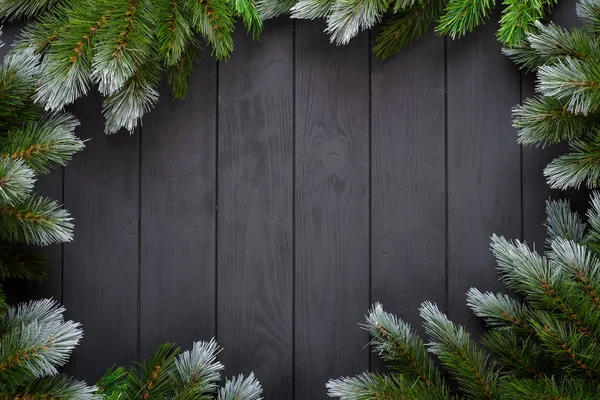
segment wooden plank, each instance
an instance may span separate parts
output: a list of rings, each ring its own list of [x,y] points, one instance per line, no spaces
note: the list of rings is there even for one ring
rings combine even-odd
[[[510,238],[519,238],[521,231],[520,149],[516,141],[515,132],[511,125],[511,108],[520,101],[519,72],[507,57],[501,53],[501,45],[494,36],[498,28],[499,11],[497,10],[486,25],[477,29],[461,40],[447,42],[447,87],[448,195],[448,275],[449,316],[456,322],[468,325],[472,333],[482,329],[483,323],[475,317],[467,306],[465,292],[474,285],[481,290],[502,290],[503,286],[497,280],[495,262],[489,249],[490,236],[494,233]]]
[[[86,144],[86,149],[65,170],[65,205],[72,213],[76,221],[75,241],[64,248],[64,301],[68,317],[82,323],[85,335],[82,343],[74,353],[65,371],[93,383],[113,364],[128,365],[138,357],[138,293],[139,163],[140,133],[130,136],[125,131],[108,137],[103,133],[104,121],[100,111],[100,98],[96,92],[74,104],[74,113],[83,121],[78,133],[82,139],[90,139]]]
[[[190,349],[193,341],[208,340],[215,336],[215,232],[216,94],[217,77],[216,62],[205,50],[190,82],[189,96],[183,101],[174,101],[165,85],[161,91],[161,101],[144,120],[142,131],[141,188],[141,306],[140,332],[141,359],[147,359],[162,342],[173,341],[186,349]]]
[[[566,198],[570,199],[574,207],[585,212],[589,198],[589,193],[586,189],[574,190],[551,190],[547,183],[543,173],[544,168],[554,159],[568,150],[567,143],[543,149],[534,147],[523,147],[522,154],[523,169],[522,173],[523,209],[523,239],[529,244],[535,246],[539,251],[543,251],[547,231],[543,225],[546,217],[545,208],[545,201],[550,198]],[[566,0],[558,3],[555,7],[550,20],[563,27],[581,26],[581,21],[576,14],[576,0]],[[521,76],[522,81],[521,90],[522,99],[534,96],[535,73],[526,74],[522,71]]]
[[[236,31],[236,49],[230,61],[219,64],[218,179],[218,314],[217,339],[224,348],[221,358],[225,365],[227,374],[248,373],[253,370],[263,385],[265,398],[292,399],[293,302],[293,233],[292,229],[293,109],[293,22],[286,18],[266,22],[264,31],[259,42],[252,41],[241,28]]]
[[[371,138],[372,180],[372,301],[383,302],[384,308],[420,329],[422,325],[418,309],[424,300],[436,302],[443,310],[446,296],[445,177],[445,72],[444,38],[430,33],[397,56],[383,62],[372,56],[372,134]]]
[[[327,399],[324,387],[328,379],[358,373],[369,368],[369,352],[363,349],[368,342],[368,335],[356,325],[363,321],[369,302],[369,68],[370,49],[368,34],[364,33],[353,39],[347,47],[337,47],[330,44],[322,23],[313,21],[298,21],[296,32],[296,185],[295,192],[296,204],[295,219],[296,227],[295,338],[295,394],[297,399]]]

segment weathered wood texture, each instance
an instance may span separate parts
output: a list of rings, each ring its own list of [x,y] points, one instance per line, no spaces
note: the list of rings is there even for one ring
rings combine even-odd
[[[320,22],[294,21],[284,18],[268,21],[260,41],[251,41],[240,28],[236,36],[236,49],[230,61],[217,63],[204,52],[186,101],[174,102],[163,87],[161,101],[135,134],[104,135],[98,94],[80,101],[72,108],[83,123],[77,134],[88,140],[86,149],[65,169],[43,179],[40,190],[64,202],[76,220],[75,242],[50,249],[55,270],[44,286],[13,287],[14,298],[53,296],[65,302],[69,318],[82,322],[86,336],[65,371],[93,382],[112,363],[126,364],[148,356],[162,341],[173,341],[188,349],[194,340],[216,338],[225,350],[220,354],[228,375],[255,371],[264,386],[266,399],[318,400],[327,398],[324,385],[329,378],[379,367],[367,349],[368,335],[357,326],[375,300],[415,325],[421,325],[417,310],[423,300],[433,300],[452,317],[478,335],[483,327],[465,306],[465,293],[471,285],[487,291],[499,289],[488,240],[492,233],[543,243],[543,201],[550,195],[541,173],[550,153],[518,147],[510,109],[531,92],[531,81],[500,53],[501,46],[495,39],[497,14],[463,40],[453,41],[430,34],[391,60],[380,62],[371,53],[375,35],[363,32],[346,47],[331,46]],[[573,23],[574,1],[561,1],[555,21]]]

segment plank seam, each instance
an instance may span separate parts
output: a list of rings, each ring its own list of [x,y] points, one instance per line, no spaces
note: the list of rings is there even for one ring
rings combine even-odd
[[[445,203],[444,218],[445,216],[444,227],[444,235],[445,257],[444,263],[445,267],[445,310],[448,314],[450,310],[449,289],[449,214],[449,171],[448,142],[448,39],[445,35],[443,48],[444,54],[444,181]]]
[[[219,80],[220,64],[218,60],[216,62],[216,88],[215,121],[215,191],[214,204],[215,208],[214,235],[214,284],[215,288],[214,299],[214,336],[218,344],[218,303],[219,299],[218,274],[219,270],[218,257],[218,240],[219,208],[219,144],[219,95],[220,91]]]
[[[292,221],[291,225],[292,231],[292,399],[296,399],[296,25],[297,21],[293,19],[292,53],[292,134]]]

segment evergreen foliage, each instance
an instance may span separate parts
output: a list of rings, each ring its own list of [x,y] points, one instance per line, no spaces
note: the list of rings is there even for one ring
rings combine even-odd
[[[408,324],[384,310],[380,304],[375,304],[367,316],[364,327],[371,335],[371,349],[385,360],[389,371],[384,374],[366,372],[354,377],[344,377],[332,380],[327,385],[330,396],[348,400],[385,399],[594,399],[600,397],[600,255],[600,193],[593,193],[586,222],[563,201],[548,201],[547,206],[547,248],[544,254],[535,253],[524,243],[493,236],[491,247],[497,262],[500,280],[519,297],[480,291],[472,287],[467,294],[468,305],[476,315],[484,319],[489,329],[477,343],[464,328],[453,323],[432,303],[424,302],[420,311],[429,340],[426,344]],[[438,370],[438,364],[447,370],[449,378]]]
[[[73,135],[78,121],[67,113],[47,113],[33,102],[34,88],[40,77],[40,65],[32,50],[26,50],[8,55],[0,67],[0,281],[9,278],[42,279],[46,269],[46,257],[34,246],[43,246],[57,242],[66,242],[72,239],[72,223],[69,214],[54,201],[34,194],[33,189],[37,176],[49,173],[51,169],[66,165],[73,154],[83,149],[83,143]],[[0,311],[7,305],[0,289]]]
[[[261,400],[262,387],[251,372],[246,378],[242,375],[226,381],[222,387],[218,386],[224,366],[216,360],[221,348],[212,340],[208,342],[195,342],[191,350],[183,351],[172,343],[164,343],[149,360],[135,368],[127,370],[121,367],[110,369],[97,385],[99,395],[106,399],[133,400],[151,398],[182,400],[186,399],[249,400]]]
[[[494,0],[303,0],[259,0],[258,8],[263,18],[269,18],[288,13],[294,18],[307,19],[324,18],[327,23],[326,32],[330,34],[331,41],[337,44],[346,44],[362,30],[369,29],[381,23],[374,51],[379,58],[386,59],[399,52],[412,40],[422,36],[433,26],[438,33],[448,35],[454,38],[461,37],[486,21],[496,4]],[[497,36],[500,41],[510,47],[519,47],[525,41],[526,35],[535,29],[535,21],[543,19],[556,0],[504,0],[504,7]]]
[[[523,48],[505,49],[505,53],[524,69],[535,72],[537,76],[537,95],[528,99],[513,109],[513,124],[519,130],[518,139],[520,144],[544,147],[563,142],[570,143],[568,152],[556,158],[543,170],[548,182],[554,188],[564,189],[584,185],[593,188],[600,186],[600,159],[597,154],[600,149],[600,48],[598,32],[600,21],[600,2],[596,0],[581,0],[577,7],[577,13],[584,23],[584,28],[565,29],[553,24],[545,25],[537,21],[538,32],[529,34]]]
[[[42,399],[89,400],[99,398],[94,393],[96,389],[72,378],[59,374],[58,369],[66,363],[71,353],[82,337],[81,325],[72,321],[65,321],[63,317],[64,309],[52,300],[41,300],[22,304],[4,310],[0,315],[0,399]]]
[[[103,97],[103,113],[106,119],[106,133],[115,133],[123,127],[132,132],[143,117],[159,99],[158,85],[164,75],[175,98],[182,99],[187,95],[189,79],[197,61],[201,44],[205,41],[212,49],[212,54],[219,60],[227,59],[233,49],[233,33],[236,20],[240,18],[252,36],[257,39],[262,29],[262,22],[253,1],[246,0],[0,0],[0,18],[7,20],[27,18],[34,19],[23,32],[13,51],[19,52],[31,49],[40,57],[41,69],[36,82],[38,86],[33,101],[47,111],[57,111],[89,92],[96,84]]]

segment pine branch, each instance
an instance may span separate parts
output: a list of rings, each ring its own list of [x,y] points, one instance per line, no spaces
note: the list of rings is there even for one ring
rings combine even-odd
[[[41,67],[41,75],[38,88],[34,98],[36,102],[42,104],[46,110],[58,110],[87,94],[92,84],[92,69],[94,41],[106,27],[108,20],[115,14],[101,8],[102,3],[90,2],[84,7],[60,10],[61,16],[54,17],[56,21],[63,22],[60,30],[53,39],[46,44],[38,36],[34,29],[26,34],[24,41],[38,43],[38,47],[46,47]],[[43,35],[48,33],[48,27],[39,32]],[[50,23],[55,23],[51,19]]]
[[[262,392],[262,388],[260,384],[255,378],[253,372],[246,378],[242,375],[226,381],[224,386],[219,391],[217,397],[218,400],[259,400],[263,398],[261,396]]]
[[[182,100],[187,96],[189,88],[189,81],[192,75],[194,69],[199,59],[199,55],[201,50],[201,43],[198,38],[194,38],[188,46],[186,47],[177,64],[166,68],[165,72],[170,89],[172,94],[175,99]]]
[[[381,304],[377,303],[370,310],[363,328],[369,332],[371,340],[372,351],[380,355],[386,362],[387,367],[395,372],[400,373],[406,378],[413,381],[420,381],[426,386],[431,387],[431,391],[441,393],[447,390],[446,386],[431,358],[427,353],[422,340],[411,326],[393,315],[384,311]]]
[[[66,0],[2,0],[0,3],[0,14],[2,20],[11,22],[15,20],[27,18],[35,17],[52,8],[66,3]]]
[[[552,374],[558,372],[556,368],[546,355],[545,349],[540,345],[534,336],[523,337],[522,335],[518,335],[513,331],[502,329],[492,329],[484,334],[481,343],[494,354],[496,362],[502,367],[501,371],[506,375],[515,375],[519,376],[540,378],[547,374]]]
[[[436,28],[436,32],[442,34],[451,36],[453,39],[463,37],[466,33],[471,31],[489,17],[490,12],[495,6],[495,0],[450,0],[447,4]]]
[[[377,56],[384,60],[398,53],[404,48],[413,40],[423,36],[429,30],[431,26],[440,16],[446,3],[446,0],[433,0],[426,2],[419,2],[408,8],[399,10],[392,14],[387,15],[384,19],[377,37],[374,51]]]
[[[591,188],[600,185],[600,137],[597,138],[583,139],[576,139],[570,142],[569,146],[571,151],[556,158],[544,168],[544,175],[546,176],[548,184],[553,188],[562,189],[566,189],[570,187],[578,188],[584,183]]]
[[[65,308],[52,299],[43,299],[39,300],[26,302],[13,306],[4,313],[0,320],[0,336],[7,336],[10,331],[19,329],[24,326],[36,323],[39,325],[64,323],[64,316]]]
[[[25,123],[21,127],[12,129],[6,133],[0,146],[0,157],[24,161],[37,174],[48,174],[54,167],[65,166],[71,160],[73,155],[84,148],[84,143],[75,136],[74,132],[79,123],[72,115],[64,113],[58,114],[49,114],[38,120]]]
[[[591,206],[588,210],[587,215],[588,223],[590,227],[585,240],[587,246],[593,251],[597,254],[600,254],[600,192],[593,192],[591,196],[591,200],[590,202]]]
[[[529,33],[536,30],[536,22],[544,18],[546,9],[550,9],[558,0],[504,0],[503,5],[505,5],[500,21],[500,28],[496,35],[499,41],[510,47],[516,47],[520,46]]]
[[[34,321],[29,324],[14,328],[0,338],[0,384],[16,386],[23,383],[25,379],[30,380],[36,379],[57,374],[57,368],[63,365],[68,359],[74,347],[78,344],[82,334],[79,324],[70,321],[64,322],[57,322],[41,323]]]
[[[72,378],[62,375],[49,376],[34,380],[30,382],[7,387],[0,387],[0,398],[5,399],[36,400],[41,399],[80,400],[100,400],[94,394],[95,388],[89,386],[84,382],[75,380]]]
[[[489,292],[483,293],[475,288],[471,288],[467,293],[467,304],[477,316],[485,320],[487,326],[497,328],[510,328],[510,330],[525,336],[534,333],[533,328],[529,325],[530,311],[527,305],[504,294],[494,294]]]
[[[576,8],[578,17],[582,20],[585,27],[589,32],[596,34],[600,33],[600,5],[594,0],[581,0],[577,3]]]
[[[141,365],[139,371],[133,370],[128,376],[125,393],[120,394],[126,398],[168,398],[174,394],[171,384],[171,377],[175,370],[175,360],[181,349],[170,343],[166,343],[161,345],[148,362]]]
[[[222,60],[227,59],[233,50],[233,32],[235,25],[235,20],[232,7],[228,1],[220,0],[189,0],[188,8],[190,9],[192,21],[196,29],[212,47],[212,53],[217,59]]]
[[[12,159],[0,156],[0,205],[5,205],[14,206],[28,197],[31,193],[35,180],[35,174],[21,159]]]
[[[156,31],[156,36],[159,46],[159,51],[164,59],[165,67],[175,66],[179,63],[184,53],[189,53],[187,50],[194,38],[194,33],[192,30],[192,25],[190,11],[184,4],[185,0],[169,0],[155,2],[156,14],[159,16]]]
[[[563,60],[561,58],[551,65],[543,65],[538,70],[538,85],[537,89],[546,96],[552,96],[560,100],[566,100],[567,110],[576,114],[581,113],[585,115],[597,111],[600,106],[600,64],[593,62],[584,62],[580,60],[569,57]]]
[[[180,354],[175,362],[176,373],[172,384],[175,389],[176,397],[181,399],[201,397],[210,393],[214,393],[217,388],[217,383],[220,378],[220,373],[225,367],[215,359],[221,350],[214,339],[209,342],[198,342],[194,343],[191,351],[186,351]],[[246,387],[244,383],[238,382],[240,388]],[[239,387],[234,384],[234,388]],[[228,392],[230,396],[233,393]]]
[[[292,8],[294,7],[298,0],[259,0],[257,3],[257,9],[261,18],[261,19],[265,20],[277,17],[281,15],[289,13]]]
[[[332,8],[335,3],[335,0],[299,0],[291,9],[291,17],[299,19],[308,19],[313,20],[319,18],[326,18],[330,13]]]
[[[546,243],[548,247],[551,247],[554,241],[558,239],[562,239],[571,240],[577,243],[587,242],[586,235],[587,224],[584,223],[579,215],[575,212],[571,211],[569,202],[562,200],[546,201],[546,219],[544,224],[547,232],[547,238]],[[600,214],[599,216],[599,225],[600,223]]]
[[[600,366],[600,347],[583,334],[578,331],[574,326],[558,319],[549,313],[541,313],[536,313],[537,319],[532,321],[537,334],[549,354],[561,364],[561,367],[572,373],[583,377],[597,383],[600,376],[598,371]]]
[[[330,35],[331,42],[340,45],[346,44],[362,30],[369,29],[379,22],[389,6],[389,0],[371,0],[367,1],[359,0],[337,0],[333,5],[327,18],[327,26],[326,30]]]
[[[414,381],[405,379],[402,375],[396,374],[390,374],[382,375],[371,372],[366,372],[353,377],[347,377],[331,380],[327,383],[328,395],[334,397],[344,400],[375,400],[408,399],[448,400],[450,397],[449,391],[441,394],[436,391],[432,391],[430,386],[426,386],[422,381]]]
[[[68,242],[72,240],[72,233],[73,227],[72,220],[67,211],[63,209],[55,202],[42,197],[33,196],[16,206],[6,206],[0,207],[0,239],[13,243],[20,242],[44,246],[53,243]]]
[[[253,39],[257,39],[262,31],[263,27],[262,20],[254,4],[253,0],[231,0],[233,3],[233,7],[236,13],[242,20],[247,29],[247,32],[252,35]]]
[[[432,302],[424,302],[420,309],[421,316],[424,320],[425,329],[431,340],[428,344],[430,352],[436,354],[449,371],[455,376],[463,392],[470,398],[485,399],[494,399],[499,397],[496,391],[498,372],[487,354],[472,341],[468,332],[463,327],[459,327],[452,323]]]
[[[140,122],[143,115],[149,111],[158,100],[159,94],[157,87],[160,79],[160,66],[157,59],[146,63],[143,68],[136,71],[120,90],[104,98],[103,103],[103,114],[106,120],[105,131],[107,134],[116,133],[123,127],[132,133]]]
[[[502,386],[503,398],[510,399],[536,399],[559,400],[567,399],[580,400],[597,398],[600,396],[600,392],[597,385],[590,384],[590,382],[584,380],[565,377],[558,379],[551,377],[545,377],[541,379],[523,379],[515,378],[502,381]]]
[[[595,135],[600,119],[600,113],[592,113],[585,115],[581,112],[576,113],[569,111],[567,101],[545,96],[537,96],[525,100],[523,104],[515,106],[513,110],[513,126],[518,129],[518,143],[525,145],[534,145],[545,147],[549,145],[571,140],[589,135]]]
[[[45,277],[48,269],[48,257],[38,249],[27,245],[0,243],[0,280],[11,278],[34,280],[40,280]]]
[[[95,47],[92,68],[92,78],[98,83],[100,92],[104,95],[113,95],[122,90],[127,83],[147,62],[152,61],[155,53],[153,26],[152,6],[150,0],[102,0],[101,9],[115,9],[114,16],[108,15],[102,30],[98,32],[97,43]]]

